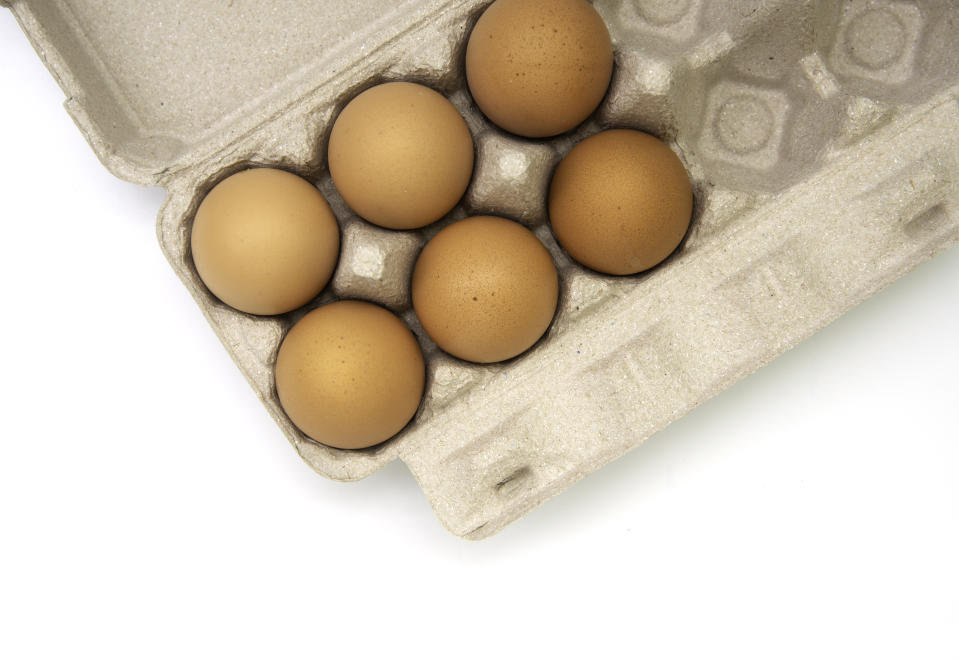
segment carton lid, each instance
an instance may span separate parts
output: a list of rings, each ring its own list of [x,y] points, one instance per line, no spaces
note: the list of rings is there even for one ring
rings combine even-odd
[[[450,3],[437,0],[384,3],[373,0],[354,0],[348,3],[303,0],[116,0],[106,3],[95,0],[51,0],[44,2],[0,0],[10,7],[40,55],[67,95],[66,107],[101,160],[117,176],[140,184],[160,184],[173,172],[205,158],[249,132],[309,92],[336,77],[386,43]]]

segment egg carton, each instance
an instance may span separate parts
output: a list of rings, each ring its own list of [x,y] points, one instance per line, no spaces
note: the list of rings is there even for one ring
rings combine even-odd
[[[493,533],[763,365],[905,273],[959,240],[959,4],[948,0],[595,0],[614,40],[615,70],[607,97],[591,119],[571,133],[549,140],[522,140],[491,125],[474,106],[465,83],[464,52],[470,29],[488,2],[421,0],[397,3],[228,0],[11,1],[6,2],[68,97],[65,106],[107,168],[128,181],[163,186],[169,194],[157,217],[160,246],[229,352],[301,457],[319,473],[338,480],[359,480],[397,458],[407,463],[444,525],[454,534],[477,540]],[[279,405],[273,380],[273,360],[284,333],[310,308],[344,297],[374,301],[400,314],[419,338],[427,363],[427,392],[413,421],[390,442],[360,452],[337,450],[306,439],[290,422]],[[342,251],[332,283],[305,309],[275,318],[237,313],[211,296],[198,277],[190,256],[190,226],[199,203],[216,182],[250,165],[281,167],[315,182],[332,206],[342,231]],[[475,213],[506,216],[526,225],[549,247],[562,281],[559,307],[549,331],[537,345],[516,359],[495,365],[473,365],[445,355],[427,338],[410,307],[410,275],[418,251],[441,227]],[[395,233],[359,219],[336,193],[324,159],[335,116],[361,90],[392,79],[419,82],[445,94],[465,117],[477,145],[474,179],[460,204],[443,220],[419,231]],[[641,129],[667,140],[691,173],[695,202],[691,229],[678,251],[660,267],[635,277],[608,277],[570,261],[550,233],[545,204],[551,172],[576,141],[610,126]]]

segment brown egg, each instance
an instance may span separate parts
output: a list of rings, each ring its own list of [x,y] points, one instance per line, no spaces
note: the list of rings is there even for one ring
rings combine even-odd
[[[257,315],[272,315],[284,313],[304,305],[318,295],[332,275],[339,254],[339,228],[327,202],[314,186],[300,177],[281,170],[261,168],[242,171],[227,178],[214,187],[200,204],[194,220],[191,237],[192,256],[199,276],[216,297],[238,310]]]
[[[370,88],[353,99],[335,121],[330,137],[328,157],[331,176],[338,191],[349,206],[364,219],[386,228],[404,230],[422,227],[441,218],[453,208],[464,194],[472,175],[474,156],[472,139],[465,121],[453,105],[442,95],[422,85],[395,81]]]
[[[690,222],[693,202],[690,181],[682,163],[666,144],[647,134],[632,130],[611,130],[596,134],[577,144],[561,162],[554,174],[549,191],[549,218],[559,244],[577,261],[594,270],[615,275],[633,274],[656,266],[675,250],[685,235]]]
[[[491,121],[507,131],[526,137],[548,137],[568,131],[580,124],[595,110],[603,98],[610,82],[613,65],[613,55],[610,37],[603,20],[586,0],[496,0],[482,15],[471,33],[466,54],[466,73],[470,91],[478,106]]]
[[[412,281],[412,298],[415,311],[425,331],[442,349],[455,356],[472,362],[489,363],[509,359],[531,347],[548,328],[556,308],[558,296],[558,276],[550,255],[541,242],[528,230],[517,223],[498,217],[483,216],[464,219],[443,229],[424,248],[415,266]]]
[[[415,414],[423,394],[425,379],[425,365],[419,345],[408,327],[391,312],[370,303],[355,301],[339,301],[313,310],[292,327],[282,343],[277,356],[275,372],[277,393],[282,406],[293,423],[309,437],[323,444],[342,449],[360,449],[386,441],[400,431]]]

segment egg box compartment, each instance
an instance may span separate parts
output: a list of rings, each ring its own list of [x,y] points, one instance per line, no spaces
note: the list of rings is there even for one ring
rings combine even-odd
[[[169,194],[158,216],[158,235],[164,253],[267,408],[305,461],[322,475],[341,480],[360,479],[399,457],[409,466],[445,527],[471,540],[488,536],[756,369],[911,269],[959,240],[956,175],[959,165],[959,6],[949,0],[595,0],[614,40],[616,66],[608,96],[592,118],[570,134],[547,140],[519,139],[492,126],[472,104],[462,70],[466,39],[486,0],[404,2],[388,9],[370,0],[343,5],[295,0],[277,3],[234,0],[193,2],[61,0],[39,3],[7,2],[68,98],[65,105],[105,165],[125,180],[163,186]],[[427,390],[417,416],[396,438],[369,450],[341,451],[312,442],[295,429],[280,409],[273,383],[273,360],[285,331],[310,308],[341,297],[375,301],[397,312],[413,328],[427,360]],[[197,277],[189,251],[190,227],[199,201],[219,180],[248,166],[274,166],[294,172],[318,184],[341,225],[342,251],[334,278],[316,302],[280,318],[240,314],[212,297]],[[523,222],[549,247],[561,275],[560,304],[549,332],[534,348],[512,361],[488,366],[468,364],[440,352],[417,324],[409,302],[409,275],[420,248],[443,226],[472,214],[498,214]],[[465,117],[477,145],[474,178],[463,200],[444,220],[414,233],[383,230],[357,218],[337,195],[325,165],[326,142],[337,112],[362,89],[389,80],[421,82],[445,94]],[[696,199],[692,227],[681,248],[662,266],[633,278],[606,277],[575,264],[558,248],[546,221],[545,200],[552,169],[581,138],[611,127],[638,128],[668,140],[689,169]]]

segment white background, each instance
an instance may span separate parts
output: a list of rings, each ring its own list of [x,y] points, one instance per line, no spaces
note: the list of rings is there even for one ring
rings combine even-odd
[[[154,238],[153,220],[164,193],[118,181],[102,167],[62,107],[63,96],[7,12],[0,10],[0,217],[3,229],[0,415],[0,659],[306,659],[337,655],[459,659],[478,657],[708,659],[959,659],[959,296],[959,250],[953,249],[913,273],[791,352],[489,540],[467,543],[442,530],[406,468],[397,462],[359,484],[336,484],[311,473],[275,427],[166,263]]]

